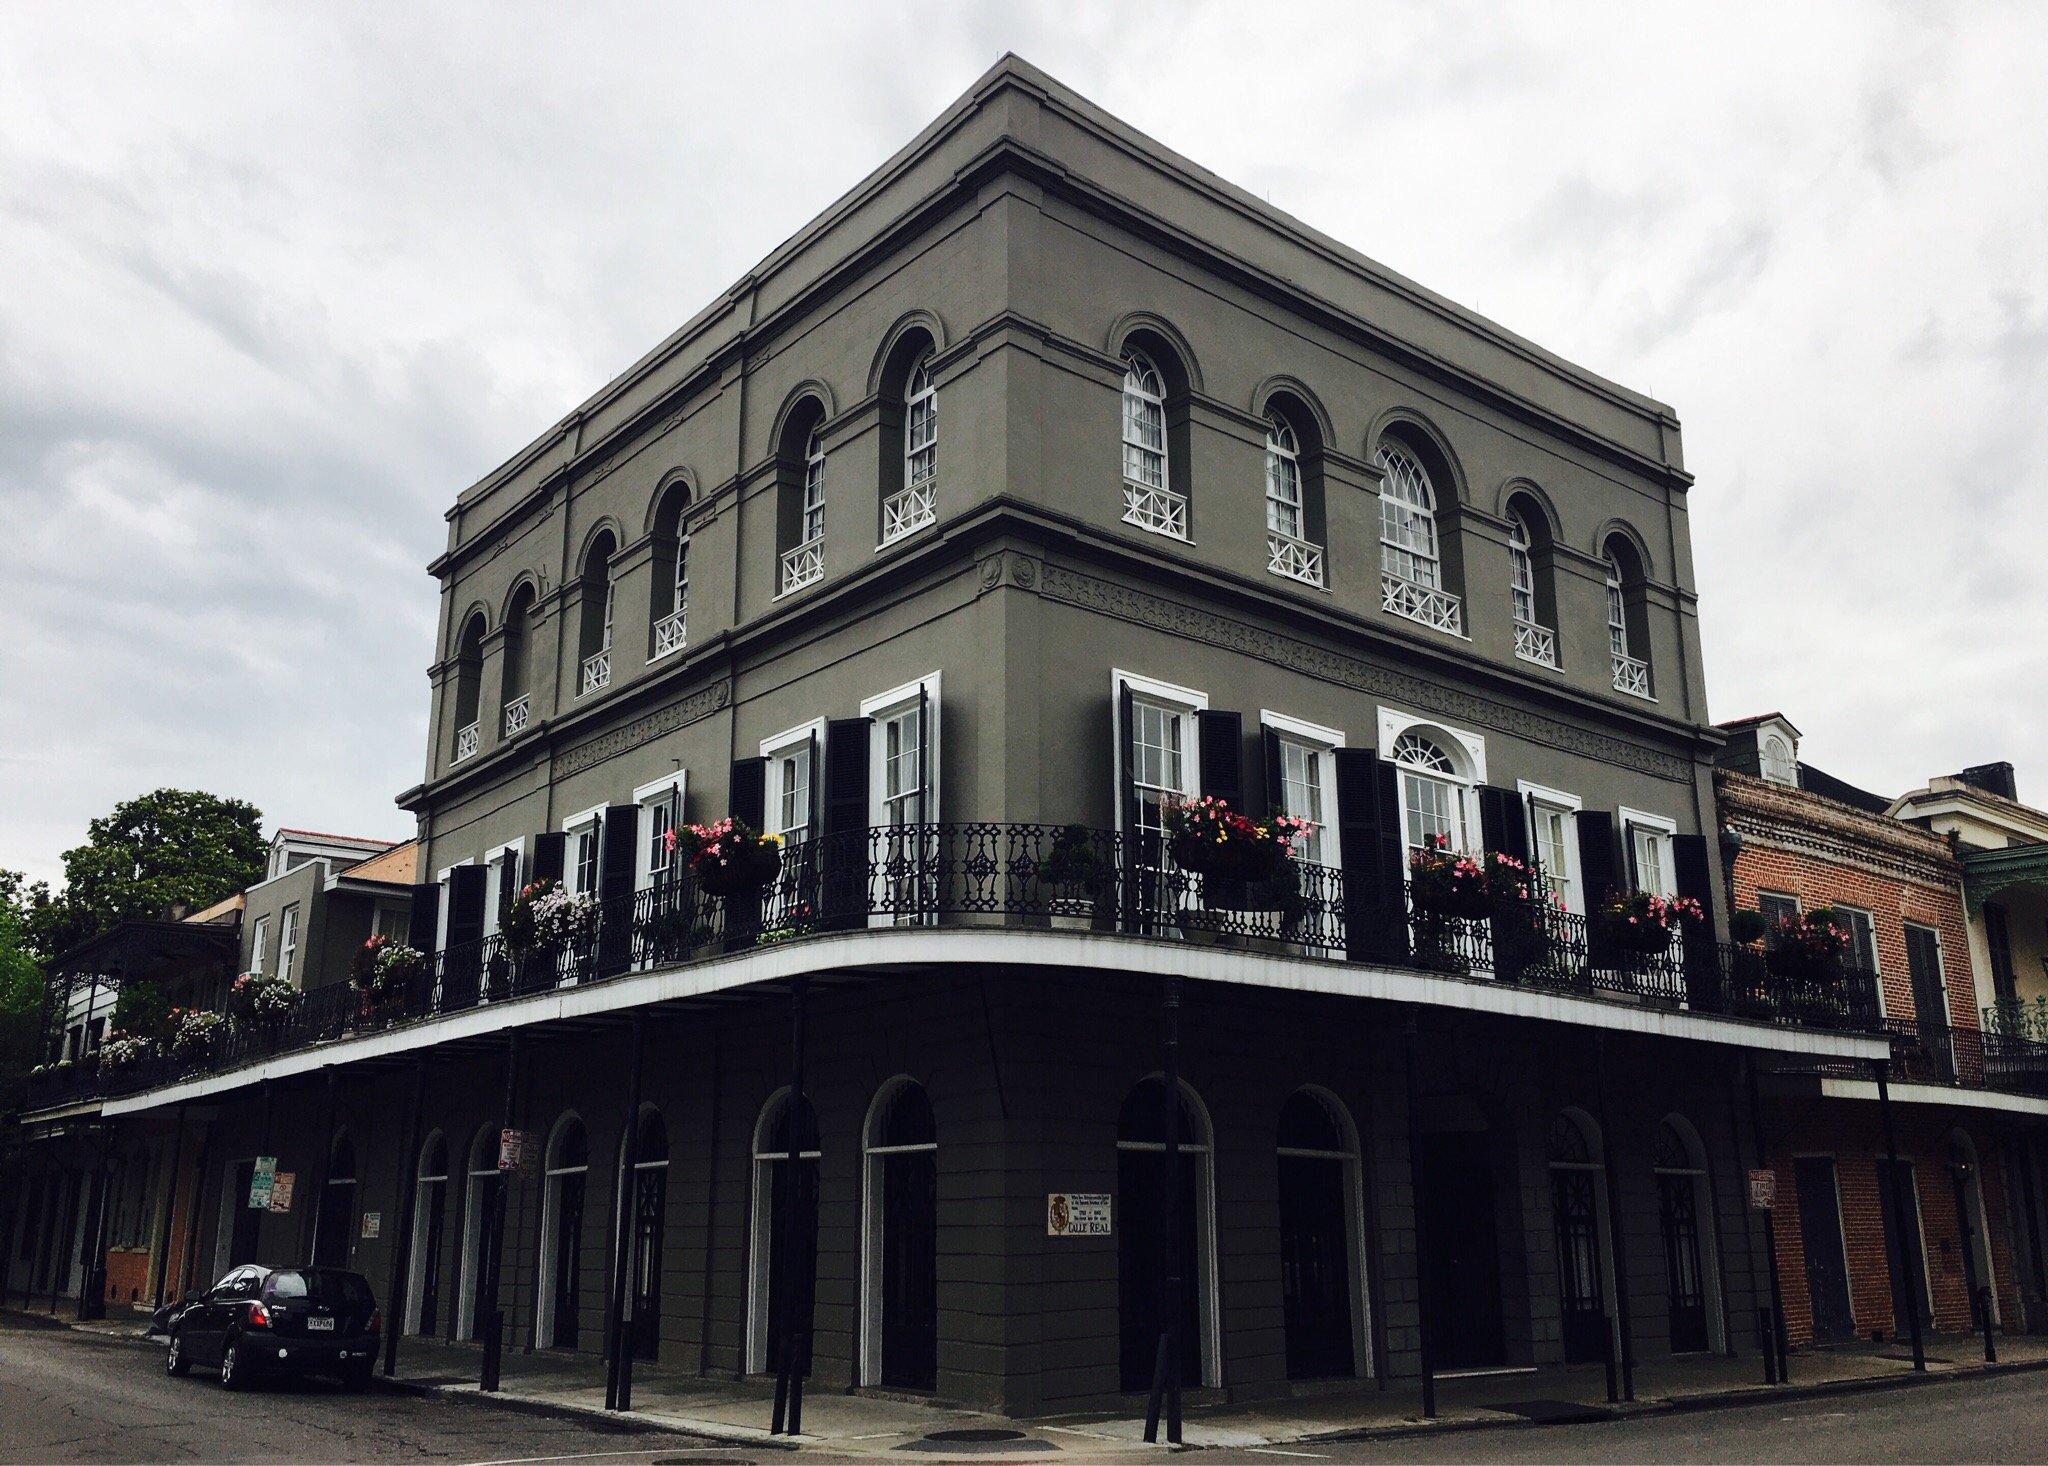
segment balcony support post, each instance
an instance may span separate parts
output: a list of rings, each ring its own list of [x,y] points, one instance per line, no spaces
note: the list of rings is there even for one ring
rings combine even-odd
[[[1920,1300],[1925,1294],[1925,1285],[1920,1273],[1917,1249],[1906,1245],[1906,1239],[1914,1234],[1902,1186],[1888,1081],[1889,1061],[1872,1059],[1870,1066],[1877,1087],[1881,1122],[1888,1167],[1888,1186],[1893,1214],[1893,1231],[1905,1264],[1908,1298],[1907,1320],[1915,1372],[1926,1373],[1926,1362],[1920,1315]]]
[[[1980,1326],[1983,1334],[1985,1362],[1997,1363],[1993,1324],[1993,1300],[1990,1285],[1979,1277],[1976,1263],[1975,1232],[1971,1220],[1968,1199],[1969,1167],[1952,1159],[1949,1166],[1957,1214],[1966,1286],[1974,1322]],[[1990,1251],[1987,1237],[1986,1256]]]
[[[1422,1392],[1422,1417],[1428,1419],[1436,1416],[1436,1391],[1431,1343],[1430,1303],[1423,1260],[1424,1250],[1421,1157],[1422,1132],[1418,1064],[1419,1020],[1412,1007],[1404,1017],[1405,1072],[1409,1167],[1415,1243],[1416,1277],[1416,1328]]]
[[[501,1286],[507,1204],[511,1174],[502,1169],[491,1200],[490,1214],[485,1220],[488,1241],[487,1264],[482,1298],[485,1333],[480,1374],[480,1391],[490,1393],[499,1389],[503,1343],[503,1318],[501,1310]],[[504,1129],[512,1129],[522,1046],[516,1029],[507,1038],[504,1093],[501,1111]]]
[[[1164,1104],[1164,1203],[1162,1293],[1158,1306],[1162,1327],[1157,1346],[1154,1376],[1148,1401],[1144,1438],[1149,1445],[1157,1443],[1163,1405],[1168,1443],[1177,1446],[1182,1443],[1182,1392],[1180,1344],[1182,1289],[1180,1235],[1180,1104],[1179,1087],[1180,977],[1169,972],[1164,979],[1161,1018],[1162,1025]]]
[[[607,1328],[607,1409],[621,1411],[631,1410],[632,1349],[628,1337],[631,1330],[631,1282],[637,1270],[638,1138],[645,1042],[645,1020],[636,1012],[631,1019],[632,1046],[620,1163],[621,1179],[612,1254],[612,1271]]]
[[[152,1307],[159,1309],[164,1305],[168,1276],[172,1265],[171,1236],[179,1171],[182,1161],[186,1114],[189,1104],[187,1100],[178,1106],[174,1123],[174,1141],[170,1164],[166,1173],[165,1189],[153,1251],[153,1261],[156,1275]]]
[[[318,1225],[326,1193],[332,1181],[332,1164],[337,1112],[338,1069],[330,1066],[325,1071],[323,1145],[320,1155],[321,1188],[311,1198],[300,1224],[298,1253],[305,1265],[313,1264],[313,1248],[325,1240],[318,1237]],[[342,1258],[348,1260],[345,1249]]]
[[[425,1057],[415,1060],[414,1100],[409,1125],[398,1155],[398,1214],[387,1299],[388,1316],[383,1347],[383,1374],[388,1378],[395,1376],[400,1342],[409,1305],[407,1296],[411,1287],[410,1265],[415,1221],[417,1180],[420,1168],[415,1158],[421,1139],[427,1072]]]
[[[1782,1291],[1775,1237],[1774,1213],[1766,1209],[1763,1216],[1766,1262],[1769,1284],[1771,1318],[1767,1338],[1761,1341],[1767,1356],[1766,1383],[1789,1383],[1789,1353],[1787,1343]],[[1753,1143],[1759,1168],[1768,1166],[1764,1124],[1754,1054],[1744,1055]],[[1771,1379],[1771,1359],[1775,1360],[1776,1380]]]
[[[104,1300],[106,1277],[106,1219],[112,1144],[112,1125],[103,1118],[99,1125],[98,1146],[86,1193],[87,1208],[84,1231],[85,1255],[81,1261],[81,1283],[76,1304],[76,1317],[81,1322],[102,1319],[105,1314]]]
[[[200,1220],[204,1212],[205,1180],[215,1152],[217,1139],[213,1125],[203,1121],[203,1136],[198,1153],[191,1204],[187,1214],[186,1245],[180,1294],[195,1291],[199,1252]]]
[[[1607,1101],[1607,1047],[1605,1030],[1597,1030],[1595,1037],[1595,1078],[1597,1115],[1601,1133],[1602,1164],[1609,1217],[1615,1284],[1616,1325],[1619,1334],[1622,1399],[1634,1402],[1634,1353],[1623,1218],[1618,1193],[1613,1156],[1615,1137],[1610,1125]]]
[[[806,1263],[815,1264],[796,1235],[796,1207],[802,1161],[802,1127],[800,1122],[804,1101],[805,1028],[808,979],[801,975],[792,979],[791,1077],[786,1107],[787,1152],[783,1159],[784,1170],[775,1188],[774,1247],[770,1269],[771,1280],[779,1266],[782,1277],[778,1366],[770,1434],[801,1434],[804,1383],[809,1364],[811,1288],[798,1285]]]

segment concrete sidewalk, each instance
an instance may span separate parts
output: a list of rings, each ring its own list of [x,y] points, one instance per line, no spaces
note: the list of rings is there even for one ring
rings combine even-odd
[[[810,1447],[847,1455],[902,1450],[943,1453],[1144,1453],[1142,1408],[1021,1420],[917,1398],[816,1388],[806,1393],[801,1437],[771,1437],[772,1392],[764,1382],[711,1379],[643,1363],[635,1366],[633,1412],[605,1412],[603,1361],[581,1353],[506,1351],[498,1395],[484,1396],[476,1386],[482,1356],[477,1346],[407,1337],[401,1342],[398,1386],[526,1409],[562,1412],[763,1449]],[[1191,1404],[1184,1414],[1186,1447],[1245,1450],[1324,1440],[1707,1408],[1828,1391],[1850,1391],[1912,1384],[1916,1377],[1905,1346],[1863,1344],[1794,1354],[1789,1386],[1765,1386],[1756,1357],[1698,1356],[1638,1366],[1634,1402],[1609,1404],[1601,1365],[1554,1367],[1438,1379],[1438,1416],[1423,1420],[1418,1382],[1331,1387],[1273,1400]],[[1978,1335],[1931,1338],[1926,1379],[2048,1367],[2048,1337],[1999,1336],[1999,1365],[1985,1365]],[[137,1339],[146,1320],[130,1314],[70,1327]]]

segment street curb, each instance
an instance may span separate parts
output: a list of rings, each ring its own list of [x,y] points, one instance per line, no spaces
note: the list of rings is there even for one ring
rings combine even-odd
[[[1964,1370],[1840,1380],[1807,1385],[1751,1386],[1706,1394],[1643,1402],[1625,1402],[1612,1407],[1611,1421],[1649,1416],[1702,1413],[1759,1404],[1772,1404],[1962,1382],[2005,1375],[2048,1371],[2048,1359],[1973,1366]],[[1384,1427],[1366,1427],[1295,1437],[1279,1444],[1302,1444],[1409,1438],[1476,1431],[1550,1428],[1534,1420],[1470,1418],[1431,1423],[1412,1420]],[[1231,1449],[1199,1446],[1184,1449]]]
[[[770,1450],[794,1451],[800,1449],[799,1443],[774,1440],[732,1431],[677,1424],[651,1418],[638,1412],[621,1413],[579,1404],[551,1401],[500,1391],[487,1394],[471,1385],[430,1384],[376,1375],[379,1385],[404,1393],[449,1399],[480,1407],[499,1407],[526,1414],[544,1417],[579,1419],[610,1431],[623,1434],[659,1433],[691,1439]]]

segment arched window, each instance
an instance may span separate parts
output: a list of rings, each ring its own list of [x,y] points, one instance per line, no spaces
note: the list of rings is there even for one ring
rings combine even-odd
[[[530,668],[530,627],[536,597],[531,583],[524,583],[515,592],[508,609],[504,632],[504,669],[502,703],[502,737],[509,739],[529,726],[531,711],[529,684]]]
[[[630,1276],[630,1339],[633,1358],[656,1362],[659,1352],[661,1300],[662,1254],[665,1238],[665,1205],[670,1152],[666,1126],[659,1111],[649,1105],[642,1110],[636,1137],[630,1201],[633,1221],[633,1265]]]
[[[1467,850],[1474,847],[1468,808],[1471,780],[1464,760],[1442,740],[1422,730],[1413,729],[1400,733],[1389,753],[1399,772],[1399,790],[1405,848],[1411,854],[1439,845],[1450,850]]]
[[[1204,1109],[1185,1082],[1177,1099],[1179,1174],[1169,1178],[1164,1157],[1168,1111],[1165,1081],[1155,1076],[1141,1081],[1127,1094],[1117,1122],[1120,1385],[1126,1392],[1149,1388],[1166,1321],[1161,1311],[1167,1269],[1166,1204],[1169,1193],[1178,1198],[1178,1242],[1174,1271],[1179,1274],[1180,1291],[1173,1301],[1181,1381],[1189,1385],[1217,1383],[1214,1341],[1215,1257],[1212,1134]]]
[[[825,408],[816,397],[807,397],[791,411],[784,423],[783,440],[778,453],[778,593],[789,593],[822,579],[827,462],[822,430]]]
[[[687,485],[677,484],[668,489],[655,516],[653,537],[655,580],[650,606],[650,659],[657,660],[683,649],[687,641],[689,542],[683,523],[689,500]]]
[[[1769,734],[1763,739],[1760,752],[1761,777],[1769,781],[1790,785],[1798,783],[1796,763],[1793,753],[1786,740],[1776,734]]]
[[[1304,434],[1277,405],[1268,412],[1265,450],[1266,517],[1269,571],[1317,587],[1325,584],[1325,573],[1319,484],[1311,481],[1315,444],[1304,441]]]
[[[1381,507],[1381,549],[1383,609],[1439,630],[1462,634],[1462,608],[1458,597],[1449,590],[1438,529],[1439,485],[1425,461],[1424,451],[1414,443],[1390,436],[1379,447],[1378,463],[1382,472]]]
[[[1658,1191],[1660,1224],[1667,1279],[1667,1315],[1672,1353],[1695,1353],[1714,1348],[1722,1327],[1712,1224],[1713,1208],[1703,1148],[1690,1123],[1670,1115],[1659,1126],[1652,1164]]]
[[[901,483],[883,498],[882,544],[888,544],[935,521],[938,454],[938,397],[931,373],[931,355],[928,349],[910,365],[903,387],[903,410]]]
[[[1647,646],[1644,595],[1644,574],[1640,558],[1626,539],[1618,535],[1610,539],[1602,554],[1605,570],[1607,615],[1614,689],[1645,699],[1654,698]]]
[[[923,1086],[905,1077],[882,1087],[871,1107],[864,1133],[866,1165],[862,1243],[863,1279],[861,1370],[864,1383],[930,1391],[937,1386],[937,1137],[932,1107]]]
[[[1357,1341],[1364,1336],[1361,1204],[1355,1131],[1335,1098],[1307,1088],[1292,1093],[1280,1111],[1277,1140],[1283,1311],[1287,1372],[1289,1379],[1348,1377],[1360,1373]]]
[[[487,1251],[491,1238],[499,1192],[504,1182],[498,1166],[498,1126],[490,1122],[478,1128],[468,1151],[465,1184],[462,1267],[460,1277],[462,1302],[458,1312],[457,1338],[481,1339],[486,1326],[484,1287]]]
[[[474,755],[480,747],[479,710],[485,625],[483,616],[479,611],[466,622],[458,644],[456,674],[454,760],[460,761]]]
[[[1549,1135],[1549,1168],[1557,1260],[1564,1356],[1566,1364],[1604,1360],[1609,1338],[1605,1301],[1612,1289],[1604,1258],[1608,1253],[1606,1192],[1598,1142],[1589,1120],[1569,1110],[1554,1116]]]
[[[1511,604],[1517,658],[1554,668],[1557,664],[1554,600],[1550,578],[1548,525],[1541,515],[1531,511],[1525,500],[1517,500],[1508,508]]]
[[[589,1156],[588,1135],[581,1120],[571,1113],[558,1122],[550,1140],[545,1171],[538,1296],[540,1312],[539,1334],[552,1348],[577,1348],[582,1317],[580,1284],[584,1213]]]
[[[1122,419],[1124,521],[1146,530],[1184,539],[1188,536],[1188,496],[1174,484],[1169,452],[1166,379],[1151,355],[1141,348],[1128,347],[1123,354]]]
[[[608,686],[612,674],[611,657],[616,592],[609,562],[616,549],[609,530],[598,535],[585,554],[582,568],[579,643],[581,661],[580,666],[579,695],[589,694]]]
[[[429,1136],[420,1153],[416,1177],[415,1210],[412,1237],[412,1255],[408,1269],[410,1284],[407,1305],[407,1329],[414,1334],[431,1337],[438,1329],[441,1319],[441,1287],[444,1234],[449,1182],[449,1151],[445,1136],[438,1130]]]
[[[356,1211],[357,1177],[356,1151],[352,1138],[344,1131],[334,1142],[320,1196],[316,1218],[312,1261],[316,1267],[347,1268],[352,1246]]]
[[[806,1097],[792,1108],[786,1089],[765,1104],[755,1130],[749,1289],[748,1370],[758,1373],[779,1371],[783,1356],[785,1328],[794,1318],[799,1339],[809,1340],[815,1293],[820,1146],[816,1113]],[[796,1363],[807,1377],[811,1362],[808,1349]],[[793,1145],[797,1155],[793,1166],[789,1155]]]

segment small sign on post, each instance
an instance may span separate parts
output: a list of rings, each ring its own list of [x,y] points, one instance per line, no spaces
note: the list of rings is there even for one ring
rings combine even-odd
[[[1751,1168],[1748,1173],[1748,1186],[1749,1204],[1752,1210],[1767,1212],[1773,1210],[1776,1194],[1776,1172],[1768,1168]]]
[[[1112,1229],[1112,1197],[1108,1194],[1072,1193],[1050,1193],[1048,1197],[1047,1220],[1047,1235],[1054,1237],[1089,1236],[1110,1236]]]
[[[267,1210],[270,1206],[276,1174],[276,1156],[260,1156],[254,1160],[247,1206],[252,1209]]]
[[[525,1170],[528,1156],[528,1138],[525,1132],[510,1128],[501,1129],[498,1162],[498,1169],[502,1172],[519,1172]]]
[[[380,1236],[381,1228],[381,1212],[368,1211],[363,1214],[361,1232],[362,1239],[375,1239]]]
[[[280,1172],[275,1174],[273,1186],[269,1197],[268,1210],[274,1213],[288,1212],[291,1208],[295,1184],[295,1173]]]

